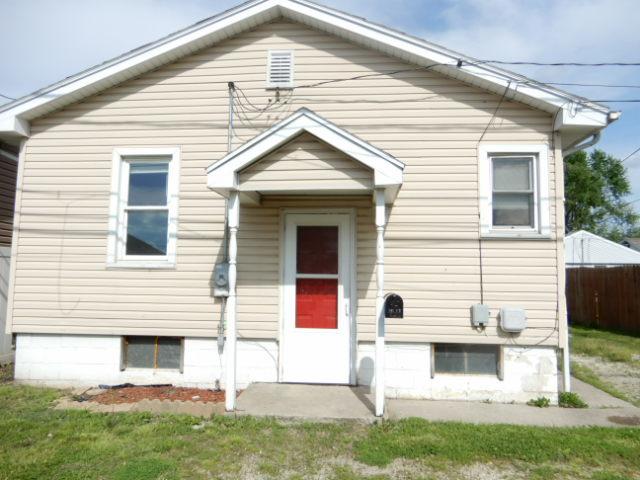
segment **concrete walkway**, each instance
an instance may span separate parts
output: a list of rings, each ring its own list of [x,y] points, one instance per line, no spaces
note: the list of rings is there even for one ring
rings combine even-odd
[[[251,385],[238,397],[236,415],[243,415],[275,417],[290,419],[303,419],[315,421],[353,420],[365,422],[373,422],[376,418],[373,414],[373,408],[372,397],[365,388],[328,385],[287,384],[269,383],[256,383]]]
[[[640,409],[613,397],[589,385],[574,379],[574,389],[591,407],[586,409],[573,409],[554,407],[540,408],[519,404],[510,404],[452,401],[408,400],[388,399],[385,417],[391,419],[417,417],[432,421],[452,421],[481,424],[503,424],[570,427],[579,426],[621,426],[640,425]],[[353,420],[371,423],[377,419],[373,414],[372,396],[366,388],[291,384],[264,384],[251,384],[238,399],[237,415],[264,416],[315,421]]]

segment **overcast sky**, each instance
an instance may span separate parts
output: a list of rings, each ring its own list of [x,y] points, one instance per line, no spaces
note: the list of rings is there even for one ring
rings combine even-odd
[[[325,4],[421,37],[478,58],[551,62],[640,62],[640,2],[636,0],[321,0]],[[5,21],[0,30],[0,93],[15,98],[167,34],[240,3],[240,0],[0,0],[0,10]],[[565,67],[519,68],[515,70],[542,81],[640,85],[640,67],[570,68]],[[599,147],[623,159],[640,145],[640,104],[608,102],[612,107],[623,111],[622,119],[606,130]],[[592,88],[562,87],[596,100],[640,99],[640,88]],[[629,200],[640,198],[640,152],[626,162],[631,175],[634,191]]]

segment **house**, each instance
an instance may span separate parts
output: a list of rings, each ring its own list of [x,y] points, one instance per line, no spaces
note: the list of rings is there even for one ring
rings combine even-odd
[[[16,178],[18,158],[16,150],[9,145],[0,142],[0,366],[13,360],[12,343],[12,335],[6,332],[7,328],[7,300],[10,270],[11,248],[11,241],[13,226],[14,203],[16,186]]]
[[[623,245],[636,251],[640,251],[640,238],[636,237],[627,237],[620,243]]]
[[[567,235],[565,239],[565,259],[567,268],[591,266],[615,266],[633,264],[640,264],[640,253],[630,248],[586,231],[581,230]]]
[[[162,383],[225,388],[227,410],[235,408],[236,391],[253,382],[293,382],[373,386],[377,415],[383,414],[385,397],[525,401],[541,395],[558,398],[557,352],[566,351],[567,331],[564,290],[562,155],[596,141],[600,131],[620,115],[609,108],[380,25],[304,0],[253,0],[11,103],[0,110],[1,137],[21,147],[7,331],[16,334],[16,380],[28,383],[68,386],[123,383]],[[395,294],[393,312],[385,313],[385,296]]]

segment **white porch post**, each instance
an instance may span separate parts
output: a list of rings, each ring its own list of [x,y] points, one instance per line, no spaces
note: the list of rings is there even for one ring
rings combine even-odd
[[[375,189],[375,221],[377,233],[376,256],[376,281],[377,285],[376,306],[376,317],[375,368],[375,415],[381,417],[384,413],[385,390],[384,369],[385,343],[384,290],[384,231],[386,223],[385,200],[385,194],[384,189]]]
[[[227,313],[227,331],[225,361],[226,365],[225,400],[225,407],[227,411],[232,411],[235,409],[236,397],[236,359],[237,325],[236,318],[237,310],[236,306],[237,254],[237,235],[239,224],[239,213],[240,205],[238,191],[231,191],[228,199],[229,257],[229,294],[226,307]]]

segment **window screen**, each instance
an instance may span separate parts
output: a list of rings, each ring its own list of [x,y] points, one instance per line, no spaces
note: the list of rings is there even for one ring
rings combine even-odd
[[[492,157],[492,201],[493,207],[492,212],[493,226],[503,227],[535,227],[534,208],[534,158],[529,156],[505,156],[503,157]]]
[[[435,344],[435,373],[442,373],[481,374],[488,374],[497,375],[499,364],[499,346],[495,345],[446,344]]]
[[[127,368],[181,369],[182,345],[182,339],[177,337],[134,336],[125,338],[125,364]]]

